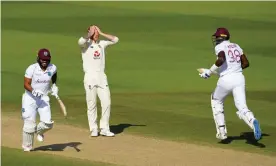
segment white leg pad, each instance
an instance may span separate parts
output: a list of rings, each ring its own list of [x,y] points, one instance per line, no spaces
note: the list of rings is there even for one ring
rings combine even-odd
[[[53,128],[54,121],[52,121],[47,123],[43,122],[40,122],[37,126],[37,132],[36,130],[37,134],[38,134],[42,135],[43,134],[47,131]]]
[[[22,132],[23,136],[22,146],[27,147],[29,147],[31,149],[33,145],[34,134],[36,129],[36,125],[34,121],[28,120],[24,120],[23,133]]]
[[[237,116],[241,119],[252,129],[254,128],[253,126],[253,122],[255,118],[252,112],[246,108],[243,109],[236,112]]]
[[[225,121],[224,112],[224,107],[223,102],[220,101],[212,98],[212,95],[211,97],[211,105],[213,113],[213,115],[216,127],[217,133],[221,133],[221,129],[219,128],[223,127],[224,129],[225,135],[227,132]]]
[[[34,133],[28,133],[24,131],[23,132],[23,139],[22,146],[23,148],[27,148],[32,149],[34,140]]]

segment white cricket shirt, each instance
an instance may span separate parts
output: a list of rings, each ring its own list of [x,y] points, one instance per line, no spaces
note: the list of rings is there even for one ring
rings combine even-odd
[[[242,72],[241,61],[241,56],[243,53],[243,51],[238,44],[234,43],[232,43],[229,41],[223,41],[222,43],[218,44],[215,48],[215,53],[218,57],[219,52],[224,51],[226,59],[226,60],[223,64],[219,69],[219,73],[218,71],[219,76],[222,76],[233,73],[237,73]]]
[[[41,90],[46,96],[48,92],[49,92],[51,84],[51,79],[53,75],[57,72],[57,67],[53,64],[49,64],[46,70],[44,71],[41,69],[39,64],[37,63],[30,65],[27,69],[25,73],[25,77],[31,79],[32,79],[31,86],[34,90]],[[26,93],[30,93],[29,91],[25,90]]]
[[[101,40],[98,42],[97,43],[89,39],[88,40],[82,37],[78,40],[78,43],[82,50],[83,70],[86,73],[100,72],[104,72],[105,70],[105,48],[110,45],[117,43],[119,39],[116,36],[113,41]]]

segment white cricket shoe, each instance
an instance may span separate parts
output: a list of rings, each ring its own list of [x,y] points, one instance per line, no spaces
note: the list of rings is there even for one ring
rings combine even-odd
[[[101,130],[100,135],[109,137],[113,137],[116,135],[114,133],[109,131],[110,130]]]
[[[97,137],[98,135],[98,131],[96,130],[94,130],[92,131],[90,136],[93,137]]]
[[[43,142],[44,140],[44,135],[42,134],[37,134],[37,139],[39,142]]]
[[[32,146],[30,145],[28,146],[22,145],[23,151],[26,152],[30,152],[32,150]]]
[[[225,134],[217,133],[216,136],[217,139],[223,140],[227,139],[227,135]]]
[[[224,127],[220,127],[219,131],[220,132],[216,134],[216,138],[222,140],[223,140],[227,139],[227,135],[225,131],[225,128]]]

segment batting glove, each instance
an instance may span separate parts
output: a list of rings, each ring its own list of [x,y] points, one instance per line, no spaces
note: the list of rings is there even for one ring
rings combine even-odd
[[[59,92],[58,86],[57,88],[56,84],[53,84],[51,88],[51,93],[52,91],[51,95],[56,96],[58,95],[58,90]]]
[[[42,97],[44,93],[40,90],[32,90],[32,95],[36,97]]]
[[[212,70],[206,69],[205,68],[204,72],[200,73],[199,74],[201,78],[208,79],[210,76],[212,72],[210,71]]]

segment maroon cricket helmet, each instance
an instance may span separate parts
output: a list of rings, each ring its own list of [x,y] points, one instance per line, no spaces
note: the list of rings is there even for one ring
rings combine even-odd
[[[220,27],[222,28],[217,28],[216,32],[212,35],[212,39],[214,44],[216,45],[221,43],[222,42],[226,40],[229,40],[230,38],[230,34],[227,28]]]
[[[47,68],[47,67],[50,63],[51,59],[51,55],[49,50],[45,48],[43,48],[39,50],[37,54],[37,61],[41,68]]]
[[[45,48],[43,48],[39,50],[37,55],[39,59],[44,60],[51,60],[51,55],[49,50]]]

